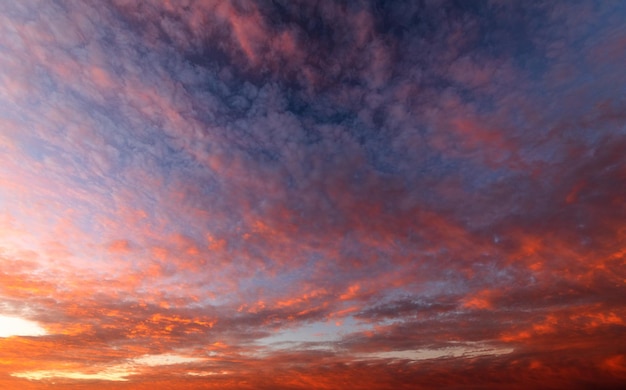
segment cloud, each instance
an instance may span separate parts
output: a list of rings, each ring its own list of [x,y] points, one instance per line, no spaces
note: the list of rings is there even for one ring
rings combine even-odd
[[[11,318],[29,319],[46,331],[34,337],[14,334],[0,339],[0,387],[34,388],[43,382],[113,388],[206,388],[208,378],[220,388],[465,388],[499,388],[504,382],[512,388],[617,388],[623,379],[623,353],[615,343],[625,331],[624,212],[625,142],[622,57],[626,33],[622,4],[518,3],[480,2],[476,4],[354,1],[339,3],[221,1],[145,2],[121,0],[106,4],[77,4],[28,1],[0,6],[0,311]]]

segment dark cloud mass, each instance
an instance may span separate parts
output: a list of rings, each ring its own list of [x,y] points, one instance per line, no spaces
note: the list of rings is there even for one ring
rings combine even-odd
[[[626,6],[616,1],[226,1],[208,0],[0,1],[0,387],[10,389],[502,389],[619,389],[626,383],[626,173]]]

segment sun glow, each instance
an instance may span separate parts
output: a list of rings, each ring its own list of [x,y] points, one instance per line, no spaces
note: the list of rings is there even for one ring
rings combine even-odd
[[[0,315],[0,337],[23,336],[42,336],[47,334],[45,329],[35,322],[17,317],[12,317]]]
[[[95,380],[118,381],[127,381],[126,376],[133,374],[133,372],[128,372],[121,370],[113,369],[91,374],[76,372],[56,370],[45,370],[21,372],[11,374],[12,376],[31,380],[39,380],[55,378],[59,378],[81,380]]]
[[[101,370],[95,373],[87,373],[79,371],[53,370],[37,370],[12,373],[11,376],[33,380],[40,380],[54,378],[59,378],[77,380],[94,380],[117,381],[128,381],[127,377],[138,374],[141,370],[141,367],[151,367],[195,363],[201,362],[207,359],[196,357],[185,356],[174,354],[163,354],[159,355],[145,355],[141,357],[129,360],[124,363],[112,365]],[[210,375],[203,373],[201,375]]]

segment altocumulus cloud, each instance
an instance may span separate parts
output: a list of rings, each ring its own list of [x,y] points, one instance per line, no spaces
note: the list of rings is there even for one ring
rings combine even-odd
[[[626,352],[618,342],[626,333],[626,229],[626,89],[626,6],[615,2],[529,2],[295,1],[42,1],[0,2],[0,360],[0,386],[8,388],[169,388],[272,389],[503,388],[619,388],[626,380]]]

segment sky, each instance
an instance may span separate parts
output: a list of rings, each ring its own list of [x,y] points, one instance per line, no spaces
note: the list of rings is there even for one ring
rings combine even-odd
[[[84,0],[0,0],[0,389],[229,389],[619,389],[626,381],[626,1],[542,1]]]

